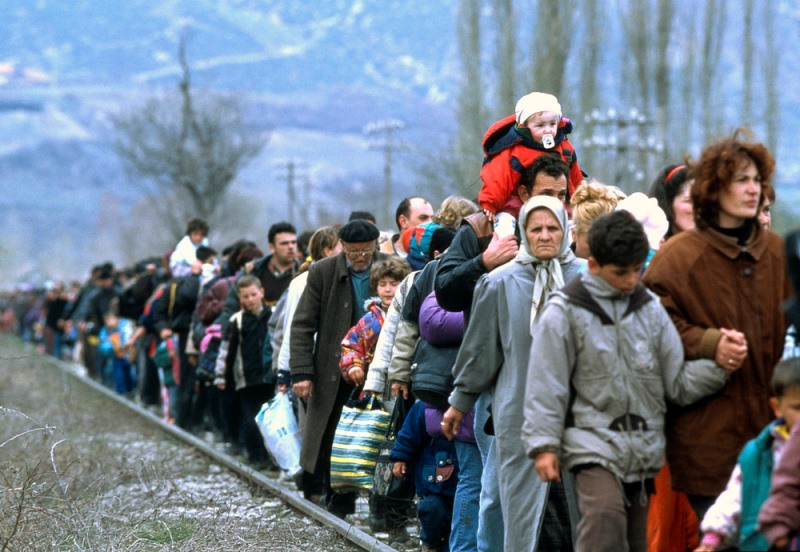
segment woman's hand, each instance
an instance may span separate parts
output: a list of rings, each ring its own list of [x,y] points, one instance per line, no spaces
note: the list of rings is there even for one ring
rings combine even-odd
[[[724,328],[720,328],[722,336],[717,344],[714,360],[727,371],[731,373],[741,368],[747,356],[747,343],[745,335],[741,332],[734,330]]]
[[[450,406],[444,415],[441,424],[441,428],[445,436],[448,440],[452,440],[458,432],[462,421],[464,417],[464,413],[452,406]]]

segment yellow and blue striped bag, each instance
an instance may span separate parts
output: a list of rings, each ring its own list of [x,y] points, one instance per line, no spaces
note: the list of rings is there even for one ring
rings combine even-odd
[[[352,395],[343,409],[335,432],[331,455],[330,484],[333,490],[339,492],[350,492],[373,489],[374,473],[380,444],[384,441],[390,424],[391,415],[383,409],[379,401],[371,395],[358,399]]]

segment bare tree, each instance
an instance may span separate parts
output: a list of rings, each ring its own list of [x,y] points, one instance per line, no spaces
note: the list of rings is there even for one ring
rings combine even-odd
[[[753,28],[754,6],[753,0],[744,0],[743,29],[744,46],[742,50],[743,87],[742,94],[742,124],[748,126],[752,126],[752,104],[753,88],[754,66],[754,55],[755,47],[753,38]]]
[[[565,73],[570,44],[569,35],[575,10],[566,2],[545,0],[544,5],[540,1],[535,13],[547,15],[537,17],[536,30],[531,36],[533,41],[530,46],[532,54],[532,67],[533,81],[529,89],[550,93],[559,98],[565,97]]]
[[[774,25],[775,18],[773,13],[774,5],[772,1],[762,1],[763,12],[762,17],[764,27],[763,32],[765,43],[765,52],[762,63],[764,91],[766,99],[766,109],[761,118],[765,121],[766,129],[766,143],[773,153],[777,154],[779,126],[779,117],[777,117],[780,107],[778,92],[778,71],[780,64],[780,55],[782,50],[777,47]]]
[[[700,67],[700,88],[704,141],[708,141],[718,133],[720,122],[717,106],[713,104],[713,100],[718,97],[716,93],[717,78],[722,49],[722,45],[726,21],[726,2],[722,0],[707,0],[704,18],[702,53],[702,59]]]
[[[482,156],[481,142],[486,128],[486,108],[484,103],[481,58],[482,46],[481,42],[480,3],[474,0],[461,0],[457,22],[457,34],[462,73],[456,109],[456,143],[447,142],[419,153],[422,160],[415,169],[421,187],[426,190],[426,197],[432,202],[454,193],[471,197],[476,196],[480,186],[479,174]]]
[[[512,0],[493,0],[497,42],[496,69],[497,97],[496,116],[503,116],[511,111],[517,99],[516,80],[517,67],[516,58],[516,22],[513,9]]]
[[[601,61],[600,55],[602,50],[601,43],[604,32],[604,20],[602,12],[598,6],[598,0],[584,0],[581,11],[584,15],[583,19],[585,27],[581,49],[581,76],[578,101],[579,113],[589,114],[595,109],[600,107],[601,101],[598,84],[598,72]],[[579,146],[579,162],[583,170],[590,172],[596,157],[592,147],[584,140],[585,146]],[[594,119],[590,117],[584,117],[581,135],[585,138],[591,137],[595,131]]]
[[[196,94],[192,91],[189,65],[186,59],[185,41],[182,37],[179,47],[179,61],[183,72],[177,95],[166,93],[153,96],[140,105],[115,115],[112,120],[114,129],[113,146],[128,172],[142,180],[137,180],[147,192],[160,198],[152,203],[154,208],[160,210],[160,218],[179,236],[187,219],[193,216],[199,216],[213,222],[217,216],[218,208],[241,168],[256,156],[266,144],[267,136],[250,128],[245,121],[245,103],[237,96],[207,92]]]

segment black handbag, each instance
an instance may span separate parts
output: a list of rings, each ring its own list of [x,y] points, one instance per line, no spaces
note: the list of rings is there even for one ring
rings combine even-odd
[[[415,492],[414,479],[412,473],[402,477],[395,477],[392,471],[393,463],[390,458],[390,454],[395,442],[396,437],[407,414],[408,406],[407,401],[398,396],[393,409],[388,431],[386,437],[379,445],[378,457],[374,474],[373,495],[396,500],[408,500],[413,499]]]

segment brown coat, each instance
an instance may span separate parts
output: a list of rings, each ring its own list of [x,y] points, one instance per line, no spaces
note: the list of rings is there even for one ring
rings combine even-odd
[[[300,462],[305,471],[314,472],[321,445],[334,415],[338,418],[342,404],[337,399],[341,378],[339,364],[342,340],[350,329],[358,320],[352,287],[344,253],[323,259],[311,265],[306,286],[300,299],[292,322],[290,342],[290,367],[294,382],[310,379],[313,383],[312,394],[308,402]],[[385,259],[386,255],[375,253],[374,261]]]
[[[659,296],[679,331],[687,359],[713,358],[721,335],[719,328],[735,329],[746,334],[748,355],[741,369],[734,373],[721,391],[687,407],[670,406],[667,419],[667,455],[675,488],[686,493],[704,496],[716,496],[723,490],[743,445],[774,418],[768,405],[773,369],[782,355],[786,326],[781,304],[790,294],[790,283],[786,270],[784,250],[781,239],[773,233],[762,230],[759,226],[745,246],[738,246],[734,239],[708,228],[681,233],[667,241],[654,257],[644,276],[643,282]]]

